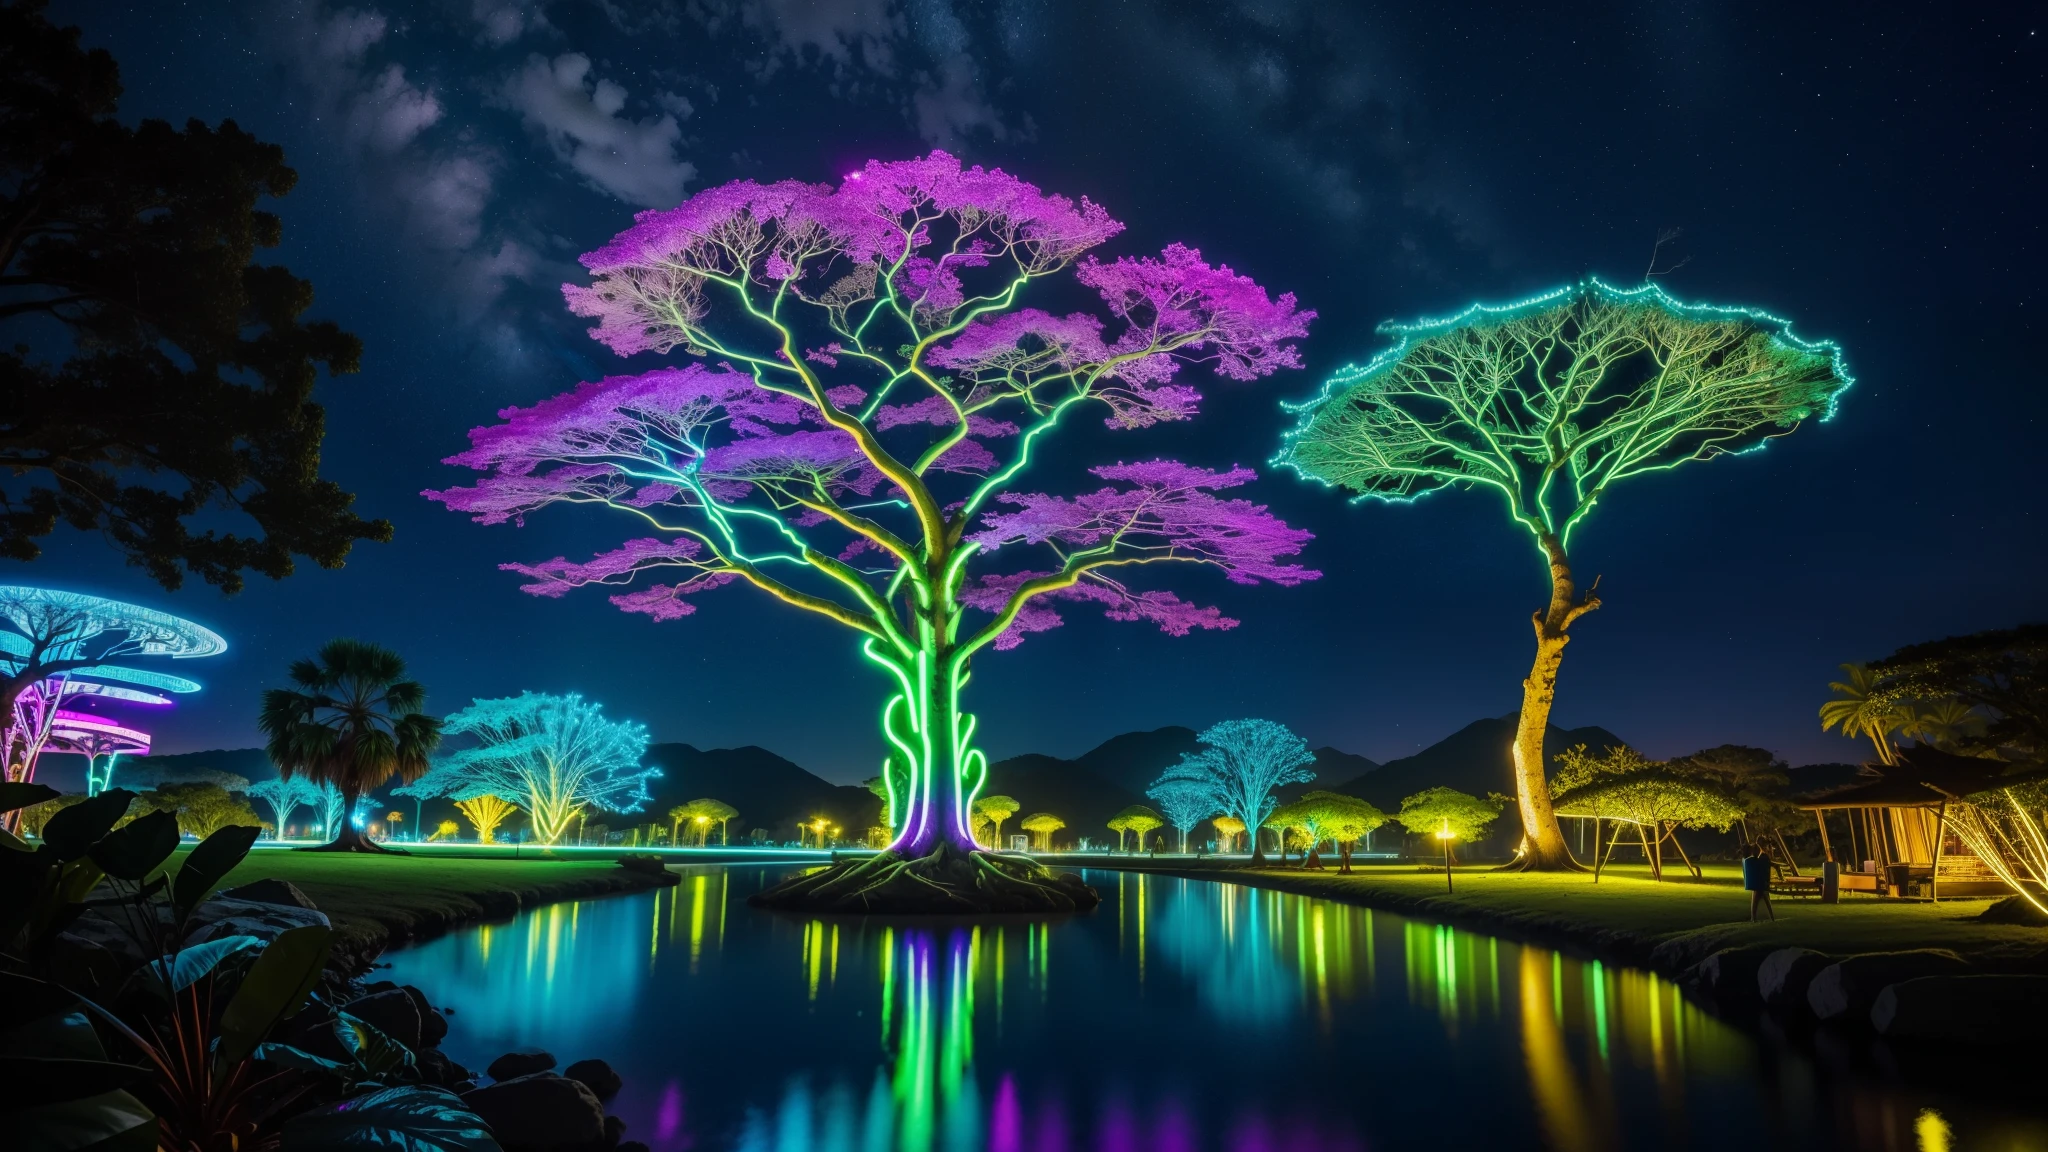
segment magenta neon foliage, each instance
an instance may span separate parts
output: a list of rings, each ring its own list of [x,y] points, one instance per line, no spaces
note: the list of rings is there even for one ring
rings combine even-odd
[[[1123,228],[1099,204],[1045,193],[1023,180],[936,152],[920,160],[870,164],[835,185],[741,181],[707,190],[671,210],[649,212],[584,261],[592,281],[564,286],[570,311],[594,321],[590,335],[621,355],[682,354],[688,362],[595,380],[473,431],[471,448],[447,461],[481,473],[474,484],[426,494],[486,524],[514,523],[550,504],[604,505],[625,518],[621,544],[590,558],[507,564],[536,596],[601,585],[619,608],[665,621],[694,613],[699,594],[741,582],[854,629],[899,690],[883,710],[896,847],[921,853],[942,841],[972,849],[966,814],[986,768],[958,699],[974,654],[1058,626],[1062,610],[1091,604],[1113,619],[1150,622],[1173,636],[1236,625],[1219,611],[1149,585],[1163,565],[1211,567],[1233,583],[1294,585],[1318,574],[1292,561],[1310,538],[1251,501],[1221,494],[1255,479],[1249,468],[1213,470],[1168,460],[1100,465],[1068,493],[1023,491],[1017,483],[1051,434],[1086,407],[1114,430],[1135,430],[1195,416],[1202,400],[1189,368],[1228,382],[1250,382],[1295,366],[1312,312],[1178,243],[1152,257],[1092,255]],[[1096,309],[1059,315],[1023,302],[1053,292],[1098,298]]]

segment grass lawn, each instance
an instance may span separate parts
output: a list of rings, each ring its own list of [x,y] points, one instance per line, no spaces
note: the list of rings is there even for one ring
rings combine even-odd
[[[1748,902],[1734,865],[1706,865],[1704,879],[1651,880],[1646,866],[1609,866],[1595,885],[1590,875],[1496,873],[1480,867],[1455,872],[1455,895],[1446,895],[1442,871],[1420,872],[1414,864],[1356,866],[1353,875],[1338,875],[1333,864],[1322,872],[1226,867],[1172,870],[1180,873],[1375,906],[1480,928],[1502,930],[1548,942],[1575,944],[1636,962],[1655,963],[1660,968],[1681,968],[1720,948],[1748,944],[1807,947],[1835,954],[1927,947],[1949,948],[1990,968],[2048,970],[2048,928],[1980,923],[1972,919],[1992,901],[1986,898],[1913,904],[1845,894],[1840,904],[1823,905],[1815,898],[1775,898],[1777,922],[1748,923]]]
[[[530,848],[517,859],[502,855],[467,857],[432,851],[403,856],[305,852],[260,847],[228,876],[223,886],[230,888],[268,877],[286,880],[300,888],[331,919],[340,937],[339,949],[370,954],[390,943],[432,934],[460,924],[509,916],[521,908],[563,900],[653,887],[652,881],[616,866],[612,855],[579,854],[565,858],[540,857]]]

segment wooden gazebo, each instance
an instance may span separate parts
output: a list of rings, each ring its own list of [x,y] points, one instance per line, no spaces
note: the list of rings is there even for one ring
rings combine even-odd
[[[1923,889],[1928,897],[1994,895],[2007,891],[1995,872],[1964,845],[1948,826],[1949,806],[1965,797],[2042,774],[2006,775],[2011,765],[1999,761],[1959,756],[1922,745],[1900,751],[1893,765],[1865,764],[1863,780],[1802,798],[1798,807],[1814,813],[1827,859],[1840,864],[1840,889],[1906,896]],[[1847,836],[1831,836],[1828,816],[1840,812]]]

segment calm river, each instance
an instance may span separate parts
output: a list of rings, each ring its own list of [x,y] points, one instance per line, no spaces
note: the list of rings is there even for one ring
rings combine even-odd
[[[568,1062],[602,1056],[626,1081],[613,1109],[654,1152],[867,1152],[972,1149],[982,1152],[1331,1152],[1356,1149],[2009,1149],[2048,1148],[2048,1128],[2034,1120],[1886,1086],[1880,1074],[1758,1042],[1696,1009],[1658,976],[1365,909],[1209,882],[1110,872],[1086,873],[1105,898],[1095,913],[1051,923],[919,924],[804,920],[749,909],[745,897],[786,873],[784,867],[690,867],[680,887],[653,894],[551,906],[389,955],[391,977],[456,1010],[445,1049],[474,1069],[513,1047],[542,1046]]]

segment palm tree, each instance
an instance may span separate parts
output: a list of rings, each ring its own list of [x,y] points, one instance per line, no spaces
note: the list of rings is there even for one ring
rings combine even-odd
[[[1844,735],[1853,738],[1868,736],[1875,746],[1881,763],[1890,767],[1896,763],[1891,734],[1905,726],[1909,718],[1905,710],[1896,703],[1877,694],[1877,677],[1867,666],[1860,664],[1842,664],[1847,679],[1829,683],[1836,697],[1823,704],[1819,711],[1824,731],[1839,727]]]
[[[295,688],[265,690],[258,723],[267,740],[267,752],[285,778],[300,775],[335,786],[341,794],[343,814],[329,844],[308,850],[389,851],[364,837],[349,817],[359,797],[396,776],[409,783],[427,772],[428,758],[440,741],[442,720],[424,714],[424,686],[405,678],[405,662],[396,652],[361,641],[339,638],[324,645],[314,659],[294,661],[289,674]]]
[[[693,817],[696,813],[692,804],[686,804],[673,807],[666,813],[672,822],[672,846],[677,847],[682,846],[680,830],[682,824]]]
[[[1950,752],[1959,752],[1966,741],[1983,735],[1986,728],[1985,720],[1969,705],[1960,700],[1948,698],[1929,705],[1910,707],[1900,729],[1903,734]]]

